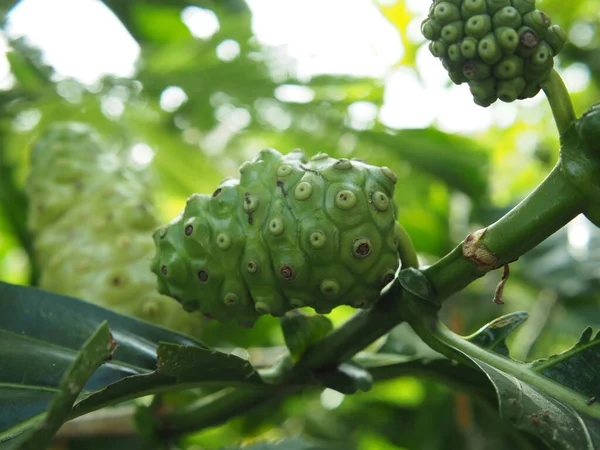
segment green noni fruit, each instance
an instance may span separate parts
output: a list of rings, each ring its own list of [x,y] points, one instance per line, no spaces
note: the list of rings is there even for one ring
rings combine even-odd
[[[335,159],[319,153],[309,161],[300,150],[284,156],[272,149],[265,149],[253,160],[240,166],[241,179],[227,179],[211,194],[195,194],[190,197],[181,215],[154,233],[157,250],[151,268],[158,275],[158,291],[173,297],[188,311],[200,310],[206,316],[222,321],[236,320],[240,323],[251,325],[261,313],[279,316],[296,307],[310,306],[320,313],[327,313],[340,304],[366,309],[374,304],[383,288],[393,280],[399,265],[398,248],[399,225],[396,221],[396,207],[392,200],[396,176],[388,167],[376,167],[357,160]]]
[[[151,192],[140,171],[134,168],[104,143],[96,132],[88,126],[75,123],[55,124],[45,131],[34,144],[31,151],[31,168],[27,186],[30,201],[29,227],[34,237],[35,252],[42,271],[40,288],[71,296],[130,315],[190,334],[197,334],[202,327],[203,317],[186,314],[170,298],[157,294],[155,287],[156,281],[148,266],[154,251],[152,232],[159,224],[154,212]]]
[[[487,107],[499,99],[506,102],[533,97],[539,92],[541,84],[553,68],[554,58],[561,50],[567,39],[566,33],[557,25],[551,25],[551,19],[543,12],[536,9],[535,0],[435,0],[430,8],[428,16],[422,23],[421,30],[425,38],[430,41],[429,48],[432,54],[440,59],[452,82],[458,85],[467,82],[476,104]]]

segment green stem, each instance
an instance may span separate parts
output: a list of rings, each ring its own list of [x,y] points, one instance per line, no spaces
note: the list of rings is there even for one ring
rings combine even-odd
[[[398,299],[403,295],[403,291],[397,282],[390,285],[373,308],[359,311],[345,323],[321,340],[315,345],[311,346],[296,365],[294,369],[298,374],[307,369],[321,369],[335,366],[339,363],[350,358],[388,332],[402,321],[402,313]]]
[[[497,398],[493,390],[490,385],[489,380],[480,370],[455,364],[451,359],[441,359],[425,360],[421,359],[408,362],[376,367],[367,367],[375,382],[389,380],[404,376],[408,376],[431,379],[445,384],[454,389],[477,395],[481,397],[495,402]]]
[[[583,211],[585,203],[583,196],[571,183],[559,163],[542,183],[526,198],[501,219],[487,228],[480,243],[497,258],[496,268],[515,260],[550,236]],[[463,256],[462,243],[450,253],[433,265],[423,271],[431,283],[439,301],[446,299],[489,271],[491,268],[478,268],[476,264]]]
[[[545,81],[541,85],[548,100],[560,135],[562,135],[576,119],[574,110],[569,93],[560,75],[553,69]]]
[[[202,398],[196,402],[184,407],[175,409],[157,417],[157,430],[159,434],[167,437],[218,425],[228,421],[233,417],[245,414],[258,407],[262,407],[267,404],[277,402],[299,389],[298,387],[290,388],[285,387],[267,392],[259,390],[227,388]]]
[[[415,268],[419,268],[419,263],[417,253],[411,238],[404,228],[398,223],[396,227],[396,235],[398,239],[398,247],[397,245],[400,260],[402,264],[402,270],[410,267]]]

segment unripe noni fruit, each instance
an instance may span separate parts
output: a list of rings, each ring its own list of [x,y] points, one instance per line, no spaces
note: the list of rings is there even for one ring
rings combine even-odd
[[[188,311],[199,310],[206,316],[222,321],[232,320],[251,325],[262,313],[279,316],[294,308],[310,306],[320,313],[327,313],[336,306],[345,305],[361,308],[373,306],[384,286],[393,280],[399,265],[395,206],[392,200],[396,176],[389,168],[372,166],[358,160],[335,159],[321,153],[308,160],[299,150],[284,156],[272,149],[265,149],[253,161],[242,163],[240,180],[227,179],[211,194],[195,194],[190,197],[181,215],[169,224],[156,230],[154,237],[157,249],[151,268],[158,277],[158,290],[175,298]]]
[[[29,227],[33,235],[36,257],[41,269],[40,288],[67,295],[190,334],[197,334],[202,328],[203,317],[187,314],[169,298],[158,294],[155,288],[156,281],[148,266],[154,252],[152,232],[159,224],[154,212],[151,191],[141,171],[134,168],[105,143],[90,126],[74,123],[62,123],[50,127],[36,141],[31,151],[31,167],[27,187],[30,201]]]
[[[429,48],[432,54],[440,59],[450,78],[457,85],[467,82],[476,104],[487,107],[499,99],[506,102],[533,97],[539,92],[542,83],[553,68],[554,58],[561,50],[567,38],[566,33],[557,25],[551,25],[551,20],[545,13],[535,9],[535,0],[435,0],[421,28],[423,36],[430,41]]]

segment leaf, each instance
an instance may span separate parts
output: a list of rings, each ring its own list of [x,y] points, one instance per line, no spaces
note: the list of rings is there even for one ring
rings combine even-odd
[[[511,421],[516,428],[527,431],[538,436],[554,450],[592,450],[600,448],[600,420],[587,416],[584,412],[576,410],[571,406],[552,397],[551,393],[541,391],[529,384],[515,377],[502,372],[484,362],[475,360],[481,369],[487,374],[497,390],[500,412],[503,417]]]
[[[151,373],[127,377],[100,390],[91,394],[74,406],[74,415],[78,416],[111,404],[138,397],[167,390],[197,387],[234,386],[247,387],[251,386],[253,389],[268,388],[248,361],[233,355],[198,347],[184,346],[175,344],[161,343],[158,348],[157,370]]]
[[[587,327],[576,344],[569,349],[561,353],[545,359],[535,361],[530,364],[531,369],[542,374],[571,389],[590,398],[595,397],[600,397],[600,331],[592,338],[593,332],[592,327]]]
[[[314,343],[325,337],[333,328],[333,324],[327,317],[319,315],[310,316],[298,313],[300,314],[289,314],[281,318],[280,322],[285,341],[293,359],[297,360],[305,353],[306,349]]]
[[[495,319],[470,336],[466,337],[465,339],[479,346],[496,352],[504,356],[509,356],[509,351],[505,341],[509,334],[526,321],[529,316],[526,312],[514,312]]]
[[[67,420],[72,406],[88,380],[102,363],[109,358],[117,347],[117,342],[112,339],[107,323],[103,322],[82,347],[73,363],[64,375],[59,385],[59,389],[48,409],[44,415],[44,419],[31,431],[22,435],[17,441],[18,448],[32,450],[46,448],[62,424]]]
[[[470,358],[481,370],[485,372],[496,389],[501,415],[511,421],[516,428],[530,432],[539,437],[554,450],[589,450],[600,448],[600,406],[590,401],[590,394],[596,392],[600,362],[598,348],[598,336],[591,340],[592,332],[589,328],[585,331],[577,344],[565,352],[547,359],[529,364],[521,363],[497,354],[497,348],[492,353],[472,344],[484,344],[483,348],[506,347],[503,340],[517,322],[522,321],[522,317],[512,315],[512,321],[500,328],[501,334],[489,334],[490,327],[485,327],[488,338],[464,340],[447,331],[445,340]],[[499,319],[501,324],[506,323],[505,316]]]
[[[146,374],[156,369],[156,351],[160,341],[166,341],[202,348],[203,344],[188,337],[133,319],[76,299],[31,288],[0,282],[0,362],[0,442],[9,439],[20,432],[38,419],[40,414],[47,409],[57,391],[62,377],[77,357],[77,352],[88,338],[103,322],[107,322],[119,347],[111,361],[101,366],[83,388],[84,392],[100,389],[120,379],[135,374]]]

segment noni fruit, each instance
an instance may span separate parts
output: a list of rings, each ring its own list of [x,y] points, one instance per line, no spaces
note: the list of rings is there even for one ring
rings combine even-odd
[[[450,78],[457,85],[467,82],[476,104],[487,107],[499,99],[506,102],[533,97],[539,92],[542,83],[553,68],[555,56],[559,53],[567,39],[566,33],[557,25],[551,25],[551,19],[543,12],[536,9],[535,0],[435,0],[430,8],[428,16],[422,23],[421,30],[425,38],[430,41],[429,48],[432,54],[440,59]]]
[[[135,169],[107,145],[90,126],[74,123],[62,123],[49,127],[37,140],[31,150],[31,168],[28,181],[28,192],[30,201],[29,226],[35,239],[34,248],[41,270],[40,288],[71,296],[180,331],[197,335],[202,328],[203,317],[187,314],[169,298],[158,294],[155,289],[156,281],[148,267],[154,251],[152,232],[159,224],[154,212],[151,191],[140,171]]]
[[[293,308],[310,306],[320,313],[327,313],[340,304],[366,309],[375,303],[383,287],[392,281],[399,266],[398,240],[400,231],[393,196],[396,175],[388,168],[369,165],[359,160],[335,159],[319,153],[309,161],[301,151],[283,155],[272,149],[265,149],[253,160],[240,166],[241,179],[227,179],[211,194],[195,194],[190,197],[181,215],[154,233],[157,250],[151,268],[158,277],[158,291],[174,298],[188,311],[200,310],[204,315],[222,321],[234,320],[251,325],[260,314],[282,315]]]

